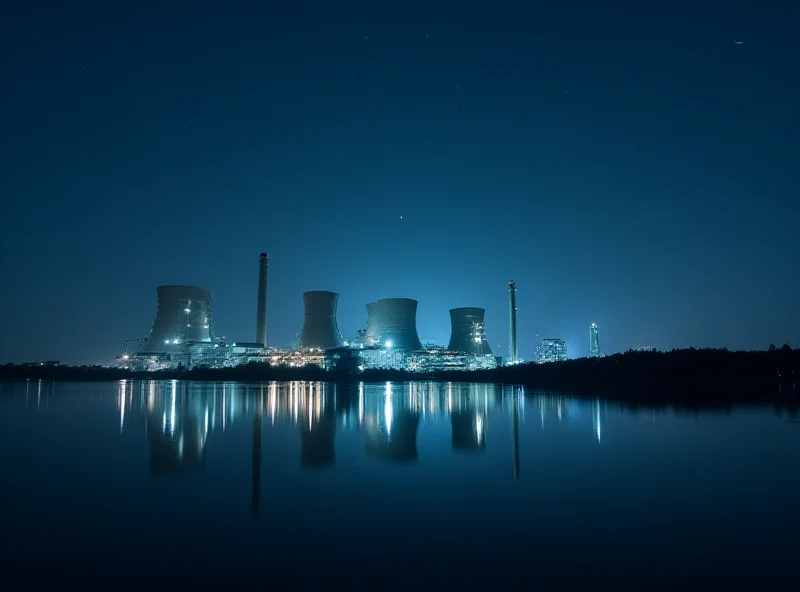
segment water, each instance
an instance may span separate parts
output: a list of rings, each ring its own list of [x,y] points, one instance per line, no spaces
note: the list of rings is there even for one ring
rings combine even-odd
[[[0,385],[1,561],[7,583],[96,581],[112,587],[124,585],[249,584],[278,587],[347,586],[353,588],[485,583],[568,587],[574,584],[635,589],[680,585],[691,588],[748,581],[762,586],[796,579],[793,569],[800,545],[800,424],[770,407],[723,412],[623,411],[619,406],[597,400],[580,401],[501,386],[433,383],[341,386],[322,383],[289,383],[256,385],[165,382],[60,384],[32,382]]]

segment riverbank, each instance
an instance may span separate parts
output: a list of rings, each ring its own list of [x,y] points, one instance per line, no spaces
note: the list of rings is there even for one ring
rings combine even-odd
[[[800,350],[783,350],[744,352],[691,348],[666,352],[629,352],[601,358],[586,358],[546,364],[525,364],[480,371],[450,371],[422,374],[393,370],[369,370],[356,374],[310,367],[301,368],[273,367],[267,364],[252,364],[236,368],[179,370],[152,372],[132,372],[127,370],[94,366],[56,366],[8,365],[0,367],[0,380],[106,381],[131,380],[160,380],[264,382],[269,381],[383,382],[430,381],[510,384],[523,386],[527,389],[569,393],[578,396],[599,396],[626,401],[649,400],[740,400],[753,401],[791,398],[796,396],[796,379],[800,366]]]

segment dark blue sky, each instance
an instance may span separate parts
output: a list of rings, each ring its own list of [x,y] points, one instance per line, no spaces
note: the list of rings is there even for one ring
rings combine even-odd
[[[450,307],[485,306],[489,341],[497,355],[507,353],[507,281],[518,281],[520,356],[530,357],[539,335],[567,339],[571,355],[587,355],[589,323],[599,323],[602,351],[615,352],[632,346],[766,348],[770,343],[800,345],[797,248],[798,191],[798,5],[789,2],[595,3],[402,3],[249,3],[197,2],[17,3],[0,15],[2,68],[2,268],[0,361],[48,360],[107,362],[124,347],[124,339],[145,336],[155,315],[156,285],[191,284],[213,289],[217,334],[240,340],[254,339],[258,252],[270,252],[269,344],[287,347],[302,327],[302,291],[320,289],[340,292],[339,327],[347,339],[366,323],[365,303],[385,296],[419,299],[419,336],[447,343]]]

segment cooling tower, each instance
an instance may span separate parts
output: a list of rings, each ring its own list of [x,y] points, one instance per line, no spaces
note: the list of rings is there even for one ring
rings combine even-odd
[[[267,319],[267,285],[268,255],[265,253],[261,253],[259,261],[259,274],[257,300],[257,311],[256,342],[266,347]]]
[[[174,286],[161,286],[157,288],[158,301],[156,318],[150,331],[139,349],[140,353],[160,353],[173,352],[181,348],[187,342],[211,342],[213,338],[212,292],[201,287]]]
[[[374,345],[380,342],[380,329],[377,316],[378,306],[376,302],[366,304],[368,318],[366,332],[366,343],[369,345]]]
[[[464,307],[450,310],[451,322],[451,337],[447,350],[474,355],[493,355],[486,337],[484,321],[485,309]]]
[[[310,291],[303,294],[305,309],[304,324],[301,333],[298,338],[298,349],[317,348],[325,350],[339,347],[344,343],[338,328],[336,318],[336,312],[338,300],[338,294],[326,291]]]
[[[416,326],[416,313],[418,304],[416,300],[404,298],[381,299],[367,305],[368,320],[367,331],[367,338],[384,346],[389,345],[393,348],[407,350],[418,350],[422,349]]]

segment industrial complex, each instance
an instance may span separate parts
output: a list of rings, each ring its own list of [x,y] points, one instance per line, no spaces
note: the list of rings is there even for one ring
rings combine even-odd
[[[298,367],[311,365],[327,369],[342,368],[355,372],[371,369],[392,369],[426,373],[447,370],[475,370],[522,363],[517,351],[517,332],[516,281],[509,281],[509,336],[508,355],[504,358],[495,354],[488,343],[485,328],[485,309],[474,306],[450,309],[451,335],[448,345],[421,344],[417,328],[418,301],[410,298],[387,298],[366,304],[366,322],[353,339],[343,338],[337,323],[338,293],[326,291],[310,291],[303,294],[304,316],[295,349],[278,349],[267,345],[267,283],[269,256],[261,252],[258,265],[257,305],[254,342],[231,342],[215,336],[212,308],[213,293],[205,288],[177,285],[157,287],[157,306],[155,319],[146,337],[138,340],[138,351],[117,355],[118,365],[135,370],[153,371],[182,368],[224,368],[253,363]],[[564,361],[568,357],[566,344],[562,339],[542,339],[531,362],[542,363]],[[597,325],[592,323],[590,329],[590,357],[600,357]]]

